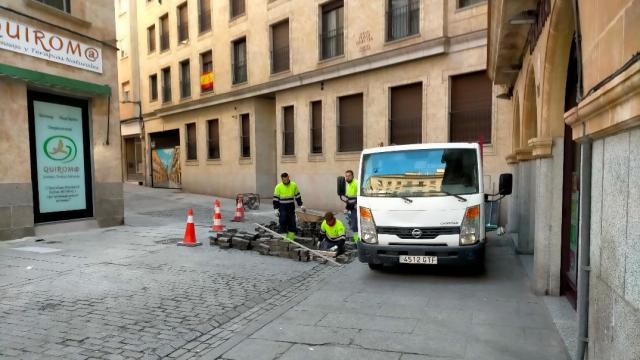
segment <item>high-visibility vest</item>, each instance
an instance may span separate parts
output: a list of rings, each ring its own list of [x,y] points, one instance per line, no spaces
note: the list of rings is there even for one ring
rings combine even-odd
[[[357,183],[358,183],[357,179],[353,179],[352,181],[347,183],[346,189],[347,205],[347,209],[351,209],[355,207],[357,203],[358,187]]]
[[[334,226],[329,226],[325,219],[322,223],[320,229],[321,234],[326,236],[330,241],[334,242],[346,239],[345,232],[345,228],[343,224],[340,220],[336,219]]]
[[[295,208],[294,201],[298,203],[299,206],[302,206],[302,199],[296,183],[290,180],[289,184],[285,184],[281,182],[276,186],[274,190],[273,201],[273,205],[274,209],[279,209],[282,207],[294,209]]]

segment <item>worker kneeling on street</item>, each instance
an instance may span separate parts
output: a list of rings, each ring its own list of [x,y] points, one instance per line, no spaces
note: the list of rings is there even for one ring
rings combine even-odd
[[[286,172],[281,174],[282,181],[275,188],[273,198],[273,206],[275,210],[275,213],[279,220],[279,229],[281,234],[286,234],[287,239],[294,240],[296,231],[295,203],[297,203],[303,212],[306,211],[303,205],[301,196],[296,183],[290,180],[289,176]]]
[[[344,253],[345,239],[346,241],[345,228],[342,222],[336,218],[332,212],[327,212],[324,217],[325,220],[321,223],[320,231],[323,237],[323,240],[320,245],[320,250],[334,251],[332,249],[336,246],[337,255],[340,255]]]

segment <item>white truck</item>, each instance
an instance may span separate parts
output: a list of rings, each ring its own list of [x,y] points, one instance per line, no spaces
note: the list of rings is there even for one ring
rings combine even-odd
[[[371,269],[378,270],[385,264],[460,264],[482,269],[484,265],[485,243],[485,203],[490,196],[503,196],[511,194],[512,174],[501,174],[498,194],[483,194],[483,176],[480,145],[473,143],[444,143],[440,144],[420,144],[382,147],[367,149],[362,152],[359,173],[359,191],[357,200],[360,241],[358,245],[359,260],[368,264]],[[338,192],[344,194],[339,181]]]

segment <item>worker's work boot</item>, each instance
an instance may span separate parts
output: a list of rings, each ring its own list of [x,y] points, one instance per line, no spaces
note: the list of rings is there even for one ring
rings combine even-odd
[[[289,240],[295,240],[295,233],[291,232],[288,232],[286,238]]]

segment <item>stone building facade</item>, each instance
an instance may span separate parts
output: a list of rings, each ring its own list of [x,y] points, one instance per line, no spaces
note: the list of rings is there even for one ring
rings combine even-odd
[[[534,254],[533,290],[538,294],[563,295],[578,309],[578,355],[587,346],[581,339],[588,338],[588,359],[634,359],[640,357],[640,246],[640,218],[637,211],[640,189],[638,151],[640,139],[640,1],[625,0],[612,2],[577,0],[551,0],[514,2],[497,0],[490,2],[488,71],[495,85],[499,85],[511,100],[500,100],[512,107],[512,149],[506,160],[514,166],[515,180],[514,197],[509,218],[509,230],[515,236],[517,251]]]
[[[53,231],[67,231],[78,228],[115,225],[123,223],[123,205],[117,91],[117,72],[113,4],[112,0],[50,2],[31,0],[3,1],[0,8],[0,92],[3,96],[3,104],[0,108],[0,184],[0,240],[16,238]]]
[[[181,187],[187,191],[233,197],[238,193],[254,192],[270,199],[280,172],[288,172],[299,185],[307,207],[338,210],[342,206],[335,192],[335,178],[349,168],[357,170],[360,152],[364,148],[382,145],[422,142],[483,141],[487,192],[497,190],[498,174],[509,170],[504,158],[509,152],[510,122],[503,124],[509,108],[495,99],[492,85],[486,77],[487,2],[474,0],[351,0],[347,1],[237,0],[218,1],[198,0],[136,1],[140,72],[140,98],[146,134],[146,157],[165,158],[164,165],[148,160],[146,182],[153,186]],[[170,159],[179,155],[180,184],[168,180],[168,175],[151,175],[152,169],[166,168],[161,173],[174,174],[178,168],[168,169]]]

